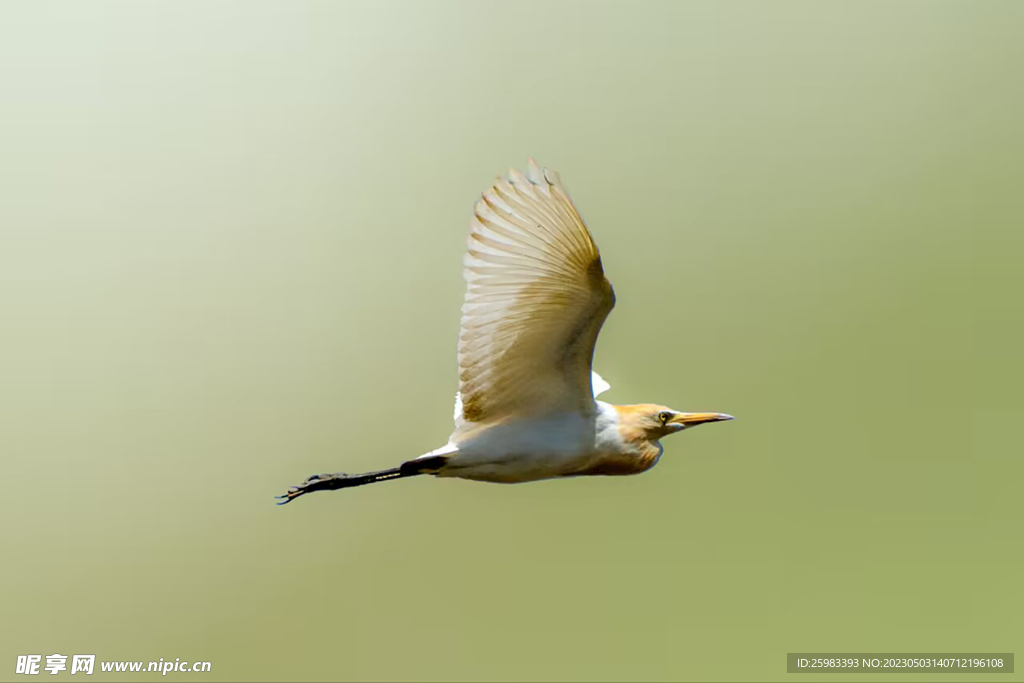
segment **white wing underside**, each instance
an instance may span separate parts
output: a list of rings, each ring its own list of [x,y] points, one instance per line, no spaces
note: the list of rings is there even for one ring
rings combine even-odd
[[[467,284],[459,342],[460,383],[453,439],[477,428],[516,419],[562,413],[592,415],[596,409],[594,397],[609,387],[591,368],[594,346],[601,326],[614,304],[614,293],[604,275],[598,249],[555,172],[548,169],[541,170],[531,158],[526,176],[512,168],[506,178],[498,178],[476,205],[462,270]]]

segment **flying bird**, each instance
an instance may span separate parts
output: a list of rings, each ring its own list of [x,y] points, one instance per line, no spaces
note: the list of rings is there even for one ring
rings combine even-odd
[[[462,272],[467,285],[458,346],[459,390],[455,400],[454,431],[445,445],[390,469],[358,474],[339,473],[314,475],[279,497],[283,505],[307,493],[344,488],[426,474],[489,482],[512,483],[587,475],[623,475],[641,473],[655,466],[663,452],[661,438],[702,424],[734,419],[730,415],[712,412],[685,412],[656,404],[613,405],[596,399],[610,386],[591,369],[597,335],[615,303],[615,294],[604,272],[598,249],[557,174],[529,160],[526,175],[513,168],[476,203]]]

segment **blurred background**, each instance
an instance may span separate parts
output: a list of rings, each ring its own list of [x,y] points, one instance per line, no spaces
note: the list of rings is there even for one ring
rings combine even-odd
[[[4,545],[0,679],[12,679],[17,654],[96,654],[98,660],[209,660],[213,671],[188,680],[786,680],[786,652],[1021,652],[1024,624],[1019,367],[1024,4],[1016,2],[91,2],[22,2],[0,7],[0,439],[5,485],[0,504]],[[443,444],[450,432],[464,241],[474,201],[498,173],[531,157],[559,171],[600,246],[619,299],[599,342],[595,366],[614,387],[603,399],[734,413],[740,419],[668,440],[660,466],[645,475],[504,486],[422,478],[310,497],[282,509],[271,498],[312,473],[382,469]]]

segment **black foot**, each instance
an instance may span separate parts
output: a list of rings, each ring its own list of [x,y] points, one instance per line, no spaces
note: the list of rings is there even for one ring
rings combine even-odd
[[[352,484],[355,477],[346,473],[334,473],[330,474],[313,475],[297,486],[293,486],[283,495],[276,496],[280,501],[277,505],[284,505],[301,496],[315,491],[340,489]]]

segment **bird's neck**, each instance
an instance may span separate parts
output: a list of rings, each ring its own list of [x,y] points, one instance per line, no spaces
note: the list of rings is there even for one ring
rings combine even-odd
[[[660,445],[650,439],[650,435],[642,425],[642,417],[644,413],[644,408],[640,406],[628,405],[611,405],[616,417],[616,426],[619,437],[623,444],[628,447],[643,450],[654,448],[660,450]]]
[[[633,426],[633,406],[618,406],[598,401],[597,437],[596,450],[600,455],[594,474],[628,474],[642,472],[656,464],[662,452],[662,446],[656,441],[651,441],[643,430]]]

